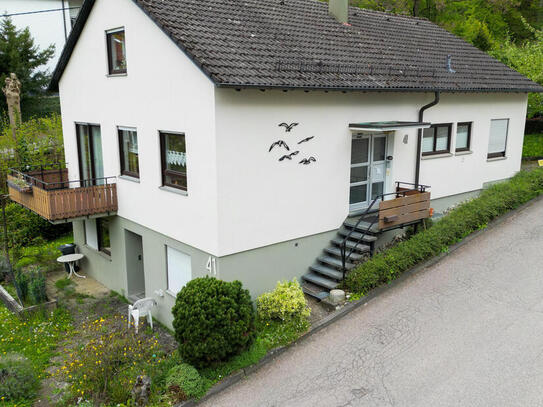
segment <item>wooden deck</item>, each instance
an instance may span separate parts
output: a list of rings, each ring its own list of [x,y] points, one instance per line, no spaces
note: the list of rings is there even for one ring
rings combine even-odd
[[[68,187],[67,172],[56,170],[49,170],[39,174],[35,171],[27,174],[37,181],[31,182],[32,188],[30,192],[22,192],[12,183],[18,178],[13,175],[8,175],[8,182],[9,194],[12,201],[16,202],[29,209],[46,219],[52,222],[93,215],[115,213],[118,207],[116,187],[116,183],[83,187]]]

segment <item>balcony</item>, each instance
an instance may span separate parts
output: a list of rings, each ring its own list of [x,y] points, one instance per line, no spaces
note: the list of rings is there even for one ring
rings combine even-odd
[[[115,177],[109,177],[87,180],[69,181],[68,170],[61,165],[51,166],[26,167],[24,170],[10,169],[8,175],[8,187],[11,200],[25,207],[53,223],[61,223],[87,217],[109,216],[115,214],[118,207]]]

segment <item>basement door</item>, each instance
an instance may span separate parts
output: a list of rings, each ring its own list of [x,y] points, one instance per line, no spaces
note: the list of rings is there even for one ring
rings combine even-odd
[[[386,157],[387,135],[377,134],[373,135],[363,134],[355,134],[352,138],[351,163],[350,184],[350,213],[367,208],[375,198],[384,192],[386,168]]]

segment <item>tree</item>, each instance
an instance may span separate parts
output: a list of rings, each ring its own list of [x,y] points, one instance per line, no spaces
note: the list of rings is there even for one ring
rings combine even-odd
[[[517,45],[511,41],[507,41],[490,52],[491,55],[532,80],[543,85],[543,31],[535,28],[529,25],[526,20],[522,20],[525,26],[534,36],[536,40]],[[539,93],[530,93],[528,101],[528,117],[543,116],[543,94]]]
[[[38,94],[43,92],[50,79],[49,72],[38,69],[50,60],[55,51],[55,46],[51,45],[47,48],[41,51],[35,43],[28,28],[21,30],[17,30],[10,17],[0,17],[2,20],[0,23],[0,84],[4,83],[6,77],[14,71],[22,84],[23,99],[29,95]],[[0,109],[4,110],[6,106],[2,97],[1,99]]]

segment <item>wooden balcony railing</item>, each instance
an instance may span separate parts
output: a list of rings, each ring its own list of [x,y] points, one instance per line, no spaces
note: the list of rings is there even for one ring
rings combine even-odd
[[[82,181],[69,181],[67,169],[63,168],[47,169],[41,168],[34,168],[26,171],[10,170],[8,177],[8,186],[10,199],[31,210],[51,222],[55,222],[93,215],[108,215],[116,212],[118,208],[116,186],[114,182],[115,177],[102,178]]]

